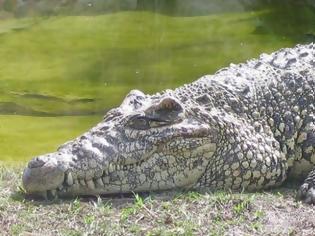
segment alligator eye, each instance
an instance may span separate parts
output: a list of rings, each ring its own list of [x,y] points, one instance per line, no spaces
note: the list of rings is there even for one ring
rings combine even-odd
[[[150,121],[150,126],[151,128],[155,128],[165,126],[170,124],[170,122],[161,120],[153,119],[151,120]]]
[[[150,124],[149,120],[145,117],[139,116],[140,117],[136,117],[129,121],[128,126],[133,129],[142,130],[148,129],[150,128]]]

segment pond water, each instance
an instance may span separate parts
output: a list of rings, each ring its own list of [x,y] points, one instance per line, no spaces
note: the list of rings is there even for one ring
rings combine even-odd
[[[106,111],[120,103],[129,90],[137,88],[149,94],[168,88],[173,88],[193,81],[206,74],[212,74],[217,70],[232,63],[238,63],[257,56],[263,52],[271,52],[283,47],[291,47],[298,43],[315,42],[315,4],[311,1],[286,1],[285,6],[282,1],[200,0],[194,1],[158,0],[146,1],[142,0],[100,1],[27,1],[23,2],[6,0],[0,3],[0,161],[24,162],[35,155],[56,150],[57,146],[87,130],[101,120]]]

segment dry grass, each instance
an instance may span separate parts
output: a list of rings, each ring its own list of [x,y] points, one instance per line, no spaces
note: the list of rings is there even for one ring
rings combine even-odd
[[[283,188],[270,192],[232,194],[228,192],[203,193],[191,192],[173,192],[154,194],[147,194],[110,198],[92,198],[65,200],[58,200],[54,202],[37,201],[26,199],[19,187],[21,176],[21,168],[2,167],[0,171],[0,223],[1,235],[315,235],[315,208],[301,203],[294,200],[295,190],[288,188]]]

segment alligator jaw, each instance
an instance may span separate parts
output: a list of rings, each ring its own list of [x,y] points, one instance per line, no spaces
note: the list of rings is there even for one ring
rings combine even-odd
[[[86,133],[83,138],[79,138],[68,146],[53,153],[37,157],[30,161],[23,174],[23,185],[27,194],[33,197],[45,198],[50,200],[59,197],[85,196],[147,191],[164,190],[177,187],[186,187],[194,183],[200,175],[204,172],[207,161],[198,162],[198,156],[212,154],[215,148],[210,136],[216,134],[205,125],[191,123],[189,124],[184,123],[172,126],[178,131],[166,136],[167,129],[164,130],[165,138],[155,137],[155,146],[151,147],[147,143],[145,151],[135,151],[128,153],[119,153],[116,145],[109,149],[109,144],[104,138],[92,136],[90,133]],[[190,179],[181,179],[182,172],[178,171],[176,168],[172,168],[170,174],[165,168],[173,166],[179,161],[176,156],[171,154],[179,148],[176,140],[185,138],[186,142],[182,142],[192,158],[187,158],[182,149],[180,158],[186,159],[187,163],[186,167],[187,175],[191,175]],[[129,151],[131,147],[138,147],[138,141],[132,140],[120,149]],[[160,169],[160,166],[155,164],[161,162],[165,169]],[[170,154],[164,155],[164,150]],[[157,181],[154,180],[154,176],[157,176]],[[80,149],[75,149],[77,144]],[[172,179],[168,183],[167,179]],[[133,158],[129,157],[133,154]]]
[[[62,188],[64,182],[65,176],[65,165],[61,165],[59,160],[61,157],[65,158],[59,153],[52,153],[54,154],[49,154],[42,156],[37,157],[31,160],[28,165],[24,170],[22,180],[24,189],[28,194],[42,197],[49,198],[55,197],[57,190]]]

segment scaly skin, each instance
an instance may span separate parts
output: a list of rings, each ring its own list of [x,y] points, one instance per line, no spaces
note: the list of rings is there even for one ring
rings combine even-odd
[[[269,55],[263,54],[259,59],[251,60],[243,64],[229,66],[210,76],[205,76],[192,83],[173,90],[169,90],[153,95],[146,95],[136,90],[131,91],[120,106],[108,112],[99,124],[81,136],[61,146],[57,152],[37,157],[30,161],[23,175],[23,184],[26,191],[32,195],[69,196],[164,190],[176,188],[207,189],[227,188],[237,190],[247,189],[252,190],[267,188],[279,185],[287,178],[304,178],[309,175],[299,192],[299,197],[310,203],[315,201],[315,171],[311,171],[315,162],[315,44],[297,46],[291,49],[282,49]]]

